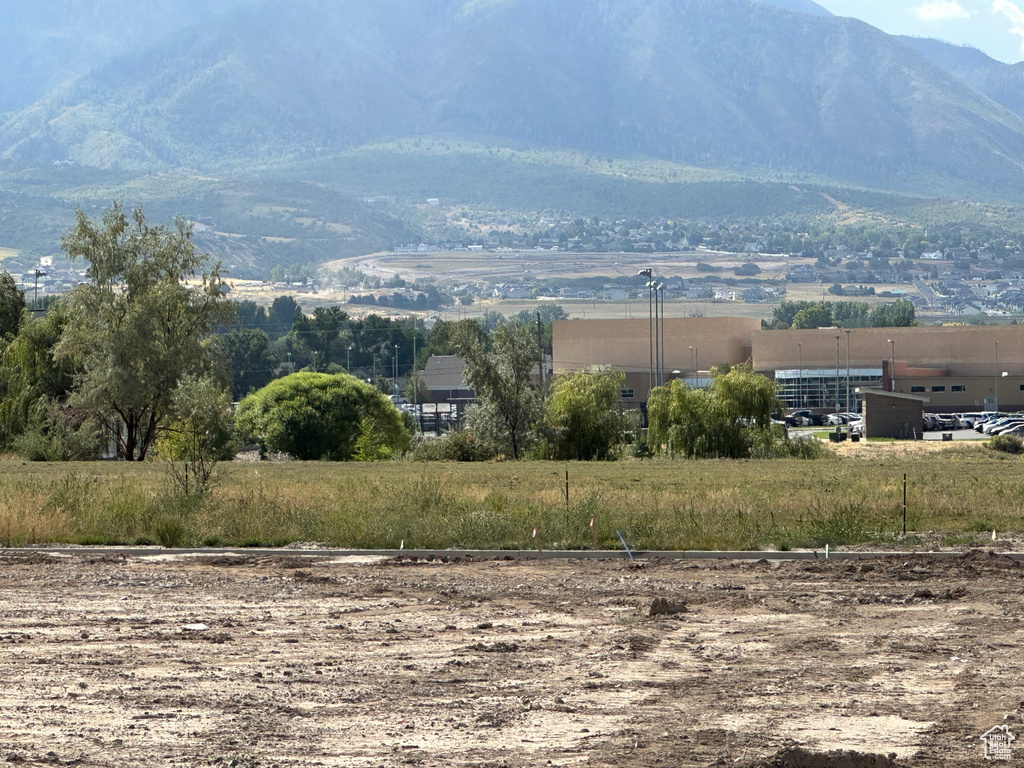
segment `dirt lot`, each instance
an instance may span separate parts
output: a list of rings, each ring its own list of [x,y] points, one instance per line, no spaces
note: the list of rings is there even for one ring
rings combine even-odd
[[[629,766],[782,765],[764,759],[795,744],[811,752],[856,750],[841,760],[818,756],[804,765],[882,766],[864,754],[896,755],[901,766],[985,765],[980,736],[995,725],[1017,727],[1023,714],[1024,565],[982,551],[946,559],[923,556],[866,561],[647,563],[571,561],[426,562],[306,560],[299,557],[89,558],[0,554],[0,763],[109,766]],[[657,597],[663,615],[648,616]]]

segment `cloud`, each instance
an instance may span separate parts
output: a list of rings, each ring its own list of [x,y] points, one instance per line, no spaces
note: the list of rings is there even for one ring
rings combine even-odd
[[[1024,54],[1024,12],[1015,3],[1008,0],[994,0],[993,5],[993,13],[999,13],[1005,16],[1011,22],[1010,32],[1022,38],[1021,50]]]
[[[918,17],[924,21],[949,21],[969,18],[971,14],[956,0],[928,0],[913,9]],[[1006,0],[997,0],[997,2],[1006,2]]]

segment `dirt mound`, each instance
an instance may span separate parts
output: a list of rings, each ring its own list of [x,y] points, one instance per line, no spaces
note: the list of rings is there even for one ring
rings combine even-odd
[[[825,752],[812,752],[799,747],[788,747],[778,751],[773,755],[758,762],[749,764],[747,768],[898,768],[899,764],[895,759],[895,755],[885,756],[878,754],[867,754],[854,751],[840,750]]]

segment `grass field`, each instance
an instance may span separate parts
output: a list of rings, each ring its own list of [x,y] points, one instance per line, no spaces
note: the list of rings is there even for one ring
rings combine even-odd
[[[1024,474],[1021,461],[977,446],[957,446],[926,455],[894,455],[881,448],[862,457],[806,462],[791,460],[750,462],[623,461],[616,463],[568,464],[539,462],[468,464],[398,462],[377,464],[273,463],[224,465],[219,486],[206,498],[184,498],[171,492],[166,465],[156,462],[134,465],[120,463],[30,464],[0,461],[0,545],[49,542],[190,545],[278,545],[298,541],[318,541],[354,548],[619,548],[616,531],[621,531],[632,547],[642,549],[777,549],[893,542],[902,531],[903,475],[908,476],[908,531],[945,545],[981,543],[995,530],[1004,536],[1024,531]]]

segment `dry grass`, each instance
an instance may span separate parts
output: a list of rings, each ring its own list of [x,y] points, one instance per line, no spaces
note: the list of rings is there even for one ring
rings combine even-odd
[[[1013,533],[1024,531],[1024,478],[1020,459],[988,451],[979,445],[948,447],[917,443],[839,447],[847,457],[831,461],[629,461],[569,465],[543,462],[464,464],[394,462],[379,464],[290,463],[229,465],[216,490],[206,498],[183,498],[172,493],[161,463],[26,464],[18,461],[0,462],[0,545],[42,542],[264,545],[323,540],[337,546],[367,548],[551,548],[618,547],[617,530],[637,549],[750,549],[852,544],[893,541],[902,528],[903,474],[908,475],[908,527],[965,543],[994,530]],[[569,470],[569,500],[565,494],[565,470]]]

